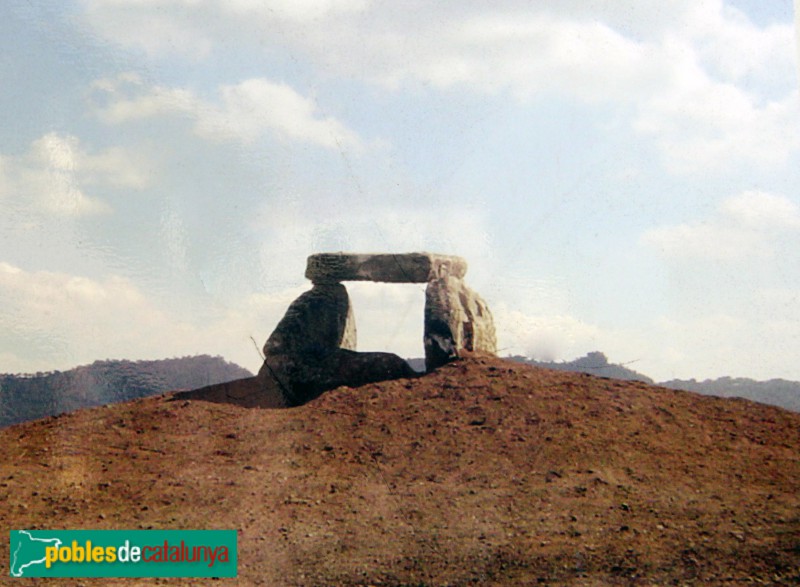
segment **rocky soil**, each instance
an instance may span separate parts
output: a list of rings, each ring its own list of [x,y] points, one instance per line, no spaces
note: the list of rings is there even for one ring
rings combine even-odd
[[[215,580],[212,584],[385,586],[504,585],[800,585],[800,414],[741,400],[713,398],[646,385],[549,370],[478,356],[452,363],[425,377],[334,390],[298,409],[268,409],[232,394],[190,399],[169,395],[87,410],[0,430],[0,527],[0,559],[8,565],[8,529],[83,528],[235,528],[239,530],[239,579]],[[194,585],[197,579],[142,580],[141,584]],[[66,579],[51,584],[115,585],[114,581]],[[13,579],[14,585],[33,585],[35,580]],[[135,585],[137,580],[118,580],[116,585]]]

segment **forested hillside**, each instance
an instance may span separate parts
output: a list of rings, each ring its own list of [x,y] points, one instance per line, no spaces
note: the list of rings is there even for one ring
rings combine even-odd
[[[0,427],[70,411],[81,408],[125,401],[177,389],[192,389],[253,375],[249,371],[220,357],[201,356],[145,361],[111,360],[99,361],[63,372],[56,371],[32,374],[0,374]]]
[[[589,353],[585,356],[566,362],[539,361],[518,355],[506,357],[510,360],[540,367],[572,372],[581,372],[603,377],[625,380],[640,381],[653,384],[653,380],[647,376],[621,365],[609,363],[605,353],[595,351]]]
[[[795,411],[800,412],[800,382],[789,381],[781,379],[774,379],[767,381],[757,381],[747,378],[739,378],[723,377],[713,380],[697,381],[693,379],[687,380],[672,380],[659,384],[670,388],[695,392],[723,397],[739,397],[778,406]]]

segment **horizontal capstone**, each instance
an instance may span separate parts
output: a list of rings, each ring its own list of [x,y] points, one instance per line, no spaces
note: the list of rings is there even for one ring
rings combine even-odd
[[[340,252],[315,254],[308,257],[305,276],[315,284],[348,281],[365,281],[395,283],[423,283],[447,277],[463,278],[467,269],[467,262],[462,257],[424,253],[386,254],[357,254]]]

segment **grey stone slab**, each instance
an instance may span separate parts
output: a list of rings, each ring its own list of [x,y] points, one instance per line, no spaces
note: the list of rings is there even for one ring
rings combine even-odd
[[[282,354],[312,357],[322,357],[332,350],[340,348],[356,349],[356,327],[347,291],[343,284],[317,284],[310,290],[304,293],[293,302],[265,344],[263,350],[266,356]]]
[[[423,253],[387,254],[322,253],[309,256],[305,276],[315,283],[335,283],[345,281],[366,281],[396,283],[423,283],[436,279],[447,277],[463,278],[467,270],[467,263],[462,257]]]
[[[371,382],[415,376],[414,370],[401,358],[391,353],[356,353],[356,326],[348,293],[342,281],[370,281],[394,283],[427,283],[424,322],[424,340],[427,371],[431,371],[460,356],[465,351],[496,353],[496,337],[492,316],[484,300],[465,285],[463,278],[468,264],[460,257],[421,253],[399,254],[369,254],[326,253],[309,256],[306,275],[315,285],[293,301],[264,346],[265,359],[255,381],[265,392],[278,389],[283,405],[294,406],[306,403],[325,391],[341,385],[362,385]]]
[[[449,277],[429,281],[426,291],[426,298],[424,324],[424,343],[426,359],[426,370],[430,372],[459,356],[460,350],[475,351],[496,355],[496,333],[492,315],[485,301],[475,292],[466,286],[461,279]]]

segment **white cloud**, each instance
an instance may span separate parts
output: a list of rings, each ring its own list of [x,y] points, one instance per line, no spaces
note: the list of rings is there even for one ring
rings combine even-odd
[[[124,73],[114,78],[96,80],[92,85],[96,97],[101,96],[105,99],[106,104],[97,108],[97,115],[104,123],[114,125],[174,113],[190,114],[201,107],[198,100],[190,91],[156,86],[145,90],[142,78],[136,74]]]
[[[350,13],[357,12],[363,9],[369,4],[369,0],[233,0],[223,4],[223,10],[250,18],[254,17],[280,19],[303,22],[321,19],[327,16],[342,13]]]
[[[112,356],[123,348],[130,347],[135,352],[144,344],[155,342],[160,325],[165,322],[165,316],[150,306],[141,293],[126,279],[114,276],[101,281],[60,273],[40,271],[30,272],[6,263],[0,263],[0,296],[3,300],[4,310],[1,320],[5,337],[13,333],[17,345],[35,347],[26,351],[25,356],[36,355],[40,356],[39,365],[55,368],[67,364]],[[13,352],[15,348],[5,348],[6,352]]]
[[[28,206],[41,212],[61,216],[86,216],[107,213],[112,209],[102,200],[86,193],[88,189],[101,190],[106,187],[141,189],[148,185],[148,177],[137,157],[125,149],[113,148],[94,154],[84,151],[77,137],[51,132],[33,142],[27,154],[19,157],[0,156],[0,197],[19,205]]]
[[[784,289],[759,289],[740,307],[733,311],[703,307],[708,311],[696,316],[662,316],[632,328],[602,328],[572,315],[520,312],[500,303],[492,308],[498,332],[500,355],[519,354],[541,360],[569,361],[596,349],[604,352],[612,363],[620,363],[660,381],[676,378],[714,378],[724,376],[745,376],[761,379],[777,377],[800,380],[800,370],[795,361],[796,346],[800,341],[800,316],[797,312],[800,290]]]
[[[761,28],[752,22],[739,10],[720,1],[696,4],[689,13],[686,33],[695,43],[700,61],[714,76],[726,81],[753,82],[772,90],[797,86],[795,76],[786,77],[786,73],[794,70],[796,58],[793,49],[796,39],[793,23],[774,23]]]
[[[710,224],[684,224],[653,229],[644,234],[644,242],[655,247],[664,254],[671,257],[704,258],[715,260],[734,260],[755,254],[764,256],[768,251],[757,234],[738,227]]]
[[[800,228],[800,207],[794,202],[785,197],[758,191],[748,191],[736,196],[732,197],[724,201],[721,206],[721,210],[729,217],[745,225],[767,230],[782,228]]]
[[[153,56],[165,53],[177,53],[196,58],[206,57],[219,42],[229,42],[232,36],[247,35],[254,29],[267,37],[284,29],[312,25],[318,26],[326,21],[359,13],[369,4],[369,0],[130,0],[83,0],[85,17],[90,26],[114,42],[140,49]]]
[[[362,351],[377,351],[392,352],[405,358],[424,357],[423,337],[425,289],[427,284],[387,284],[356,282],[350,282],[346,284],[349,294],[357,328],[357,350]]]
[[[3,311],[0,315],[0,371],[29,371],[63,369],[105,358],[152,359],[203,353],[223,356],[253,370],[259,368],[260,358],[250,339],[251,335],[260,348],[292,299],[302,292],[303,286],[271,294],[253,294],[227,308],[215,307],[211,301],[199,317],[180,319],[125,277],[111,275],[99,280],[59,272],[29,271],[0,261],[0,297],[3,301]]]
[[[647,231],[642,238],[644,243],[654,247],[667,256],[677,258],[694,258],[724,261],[734,261],[756,257],[768,257],[774,254],[776,240],[786,233],[796,234],[800,228],[800,208],[792,201],[785,197],[757,191],[749,191],[725,200],[721,203],[717,214],[706,221],[654,228]]]
[[[173,1],[157,7],[128,0],[95,0],[86,3],[86,16],[98,32],[112,40],[157,51],[223,51],[235,30],[239,42],[255,51],[291,52],[309,59],[326,73],[339,72],[393,89],[422,86],[492,95],[508,93],[524,100],[567,95],[586,102],[609,104],[631,111],[633,128],[655,140],[672,172],[703,173],[749,163],[764,166],[782,165],[800,145],[796,129],[800,120],[793,27],[788,23],[759,27],[721,0],[664,3],[651,1],[602,3],[506,1],[489,5],[471,2],[458,4],[416,3],[411,6],[382,2],[308,0],[304,2],[221,2],[217,0]],[[231,116],[227,132],[242,134],[239,115],[268,97],[276,98],[276,87],[243,87],[230,88],[221,110]],[[274,128],[274,118],[262,108],[254,107],[254,119]],[[307,106],[292,98],[295,113],[307,120]],[[172,35],[153,35],[161,29],[174,30]],[[326,133],[319,129],[305,133],[317,137]]]
[[[268,132],[284,140],[309,143],[330,149],[361,149],[362,143],[358,135],[333,117],[321,115],[319,107],[314,100],[302,96],[286,84],[272,82],[262,78],[249,79],[234,85],[224,85],[219,88],[219,101],[215,103],[203,100],[189,90],[156,86],[147,88],[139,77],[131,74],[124,74],[116,79],[98,80],[92,87],[103,94],[105,105],[98,107],[98,117],[108,124],[118,124],[165,115],[181,115],[193,120],[195,133],[199,136],[219,140],[230,140],[252,143]]]
[[[493,315],[498,334],[498,347],[501,355],[519,354],[540,360],[558,360],[571,359],[600,348],[602,333],[598,327],[566,314],[530,314],[511,309],[504,303],[492,308]]]
[[[203,57],[209,54],[213,44],[193,25],[193,15],[207,3],[194,0],[86,0],[82,1],[88,22],[114,42],[143,49],[152,56],[164,52],[176,52]]]
[[[235,85],[223,86],[220,90],[222,106],[205,108],[203,114],[198,115],[196,131],[202,136],[232,138],[250,142],[255,141],[264,131],[270,131],[285,139],[310,143],[330,149],[337,149],[345,147],[359,148],[361,144],[357,135],[332,117],[319,117],[319,107],[311,100],[300,95],[287,85],[282,83],[276,84],[264,79],[250,79]]]
[[[784,196],[757,191],[747,191],[721,201],[715,212],[703,221],[656,228],[644,234],[643,241],[662,252],[669,263],[669,280],[663,283],[663,293],[669,300],[670,313],[662,315],[653,325],[652,336],[660,344],[650,348],[658,377],[716,377],[724,375],[764,378],[773,377],[797,378],[800,374],[792,354],[800,338],[800,321],[797,306],[800,296],[796,287],[798,279],[796,252],[800,246],[800,205]]]
[[[663,370],[668,373],[674,369],[676,377],[686,376],[697,377],[712,376],[711,374],[736,373],[725,368],[734,363],[741,357],[742,348],[737,349],[736,333],[742,331],[746,321],[741,318],[723,313],[715,313],[695,318],[673,318],[661,317],[655,323],[661,345],[658,360]],[[697,370],[700,365],[704,367],[704,372]]]
[[[800,321],[796,310],[800,292],[783,290],[778,297],[787,303],[775,304],[775,292],[764,290],[756,293],[737,313],[711,312],[704,316],[671,318],[663,317],[656,321],[653,335],[660,343],[651,347],[658,369],[655,376],[662,380],[673,378],[714,378],[722,376],[746,376],[758,379],[768,379],[778,376],[795,380],[800,379],[795,350],[800,339]]]
[[[688,47],[671,49],[676,66],[672,81],[640,102],[634,124],[635,129],[652,137],[663,153],[666,164],[673,171],[684,173],[707,173],[750,163],[766,167],[784,164],[800,145],[800,137],[794,130],[800,120],[800,94],[793,92],[779,99],[762,102],[761,98],[731,83],[712,79],[697,63],[694,56],[680,55],[693,50]]]
[[[441,88],[457,87],[492,94],[509,90],[522,99],[554,92],[574,93],[591,101],[622,95],[631,89],[639,80],[646,52],[642,46],[624,37],[601,22],[571,21],[544,14],[517,14],[500,12],[470,16],[445,23],[417,23],[419,31],[403,30],[400,38],[378,35],[367,40],[373,45],[369,53],[383,59],[383,64],[375,63],[368,69],[375,80],[392,88],[419,81]]]

